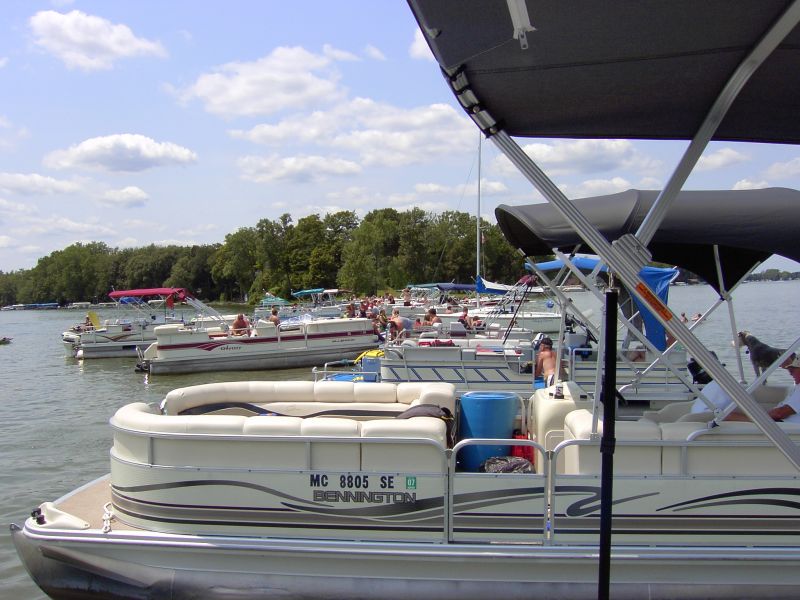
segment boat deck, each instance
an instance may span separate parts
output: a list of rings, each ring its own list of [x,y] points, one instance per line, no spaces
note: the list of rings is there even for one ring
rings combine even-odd
[[[54,502],[56,508],[82,519],[89,523],[91,529],[103,529],[104,506],[111,501],[110,474],[91,482]],[[112,527],[116,530],[128,530],[135,531],[140,529],[121,522],[117,519],[112,519]]]

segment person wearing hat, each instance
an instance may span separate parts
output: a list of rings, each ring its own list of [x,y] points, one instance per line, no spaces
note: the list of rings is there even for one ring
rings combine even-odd
[[[800,423],[800,357],[794,352],[780,367],[787,369],[795,384],[793,389],[788,396],[775,407],[767,412],[773,420],[787,422]],[[750,419],[739,411],[734,411],[725,420],[742,421],[746,421]]]
[[[549,386],[554,383],[556,364],[556,354],[553,350],[553,343],[550,337],[545,336],[540,340],[536,355],[536,363],[534,373],[535,377],[543,377],[546,385]]]

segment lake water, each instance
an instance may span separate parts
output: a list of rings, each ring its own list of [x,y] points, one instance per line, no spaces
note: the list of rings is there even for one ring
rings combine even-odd
[[[0,346],[0,360],[3,383],[0,395],[0,419],[3,434],[0,442],[0,521],[21,523],[31,510],[43,501],[52,500],[108,471],[111,436],[108,420],[120,405],[136,401],[158,402],[173,388],[215,381],[258,379],[312,379],[310,369],[275,371],[216,373],[149,377],[134,371],[135,359],[99,359],[82,363],[65,357],[59,334],[84,316],[80,311],[57,310],[53,311],[0,311],[0,335],[15,338],[10,345]],[[735,307],[738,329],[746,329],[770,345],[784,347],[800,336],[800,281],[768,283],[748,283],[738,288]],[[41,599],[46,598],[31,581],[18,559],[6,527],[0,545],[0,599]],[[699,338],[718,354],[729,370],[738,375],[736,364],[737,351],[732,345],[727,311],[723,305],[697,331]],[[677,314],[704,312],[716,299],[710,286],[670,287],[670,305]],[[781,371],[770,377],[770,383],[790,385],[791,379]],[[753,381],[753,372],[746,355],[742,352],[746,380]]]

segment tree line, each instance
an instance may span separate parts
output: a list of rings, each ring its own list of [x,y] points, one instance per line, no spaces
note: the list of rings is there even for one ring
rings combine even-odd
[[[246,296],[257,302],[265,290],[288,299],[292,291],[313,287],[344,288],[362,295],[400,289],[409,284],[436,282],[473,283],[476,263],[476,220],[467,213],[452,211],[436,214],[416,208],[405,211],[387,208],[370,211],[362,220],[352,211],[303,217],[295,223],[288,213],[275,220],[262,219],[253,227],[244,227],[226,236],[222,244],[183,246],[173,245],[118,249],[101,242],[77,243],[39,259],[34,268],[0,273],[0,305],[52,302],[105,301],[111,290],[159,287],[183,287],[205,301],[242,301]],[[522,260],[505,239],[497,226],[481,220],[481,273],[487,280],[512,283],[522,275]]]

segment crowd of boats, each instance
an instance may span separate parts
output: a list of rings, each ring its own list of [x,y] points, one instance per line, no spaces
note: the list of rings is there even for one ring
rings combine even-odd
[[[713,311],[730,322],[732,341],[737,339],[733,296],[746,277],[773,253],[800,261],[800,222],[785,217],[800,204],[800,191],[785,189],[680,191],[687,176],[711,138],[800,143],[796,104],[797,43],[772,52],[788,36],[795,41],[800,12],[796,3],[653,4],[639,8],[515,1],[475,7],[435,0],[411,0],[409,4],[452,92],[478,127],[541,192],[547,203],[499,207],[494,211],[503,234],[526,257],[554,254],[556,263],[524,262],[551,302],[552,330],[528,329],[511,319],[475,330],[444,323],[380,342],[371,318],[304,315],[275,321],[260,315],[247,327],[203,307],[183,290],[169,289],[164,302],[185,301],[199,312],[187,322],[142,323],[136,339],[118,341],[136,348],[139,369],[157,372],[314,364],[316,380],[212,383],[174,389],[156,404],[132,401],[111,416],[110,473],[52,502],[42,502],[10,535],[34,582],[53,598],[260,598],[472,600],[488,598],[796,598],[800,587],[800,431],[797,424],[774,422],[764,410],[785,396],[789,388],[766,384],[767,378],[800,351],[800,337],[779,352],[746,388],[694,334]],[[510,136],[639,137],[692,139],[663,192],[640,190],[570,201]],[[645,266],[653,262],[696,272],[719,296],[698,320],[684,322],[669,309],[668,288],[676,269]],[[545,333],[556,344],[553,381],[537,382],[532,366]],[[570,273],[602,308],[589,315],[560,287]],[[724,409],[708,400],[690,358],[733,398]],[[511,315],[528,312],[526,301],[514,298]],[[736,407],[751,421],[725,420]],[[65,346],[84,345],[82,329]],[[728,114],[728,108],[744,89],[744,102]],[[106,324],[91,322],[94,341]],[[693,413],[695,398],[709,410]],[[764,62],[766,77],[752,74]],[[535,5],[535,29],[527,15]],[[609,90],[626,90],[609,101]]]

